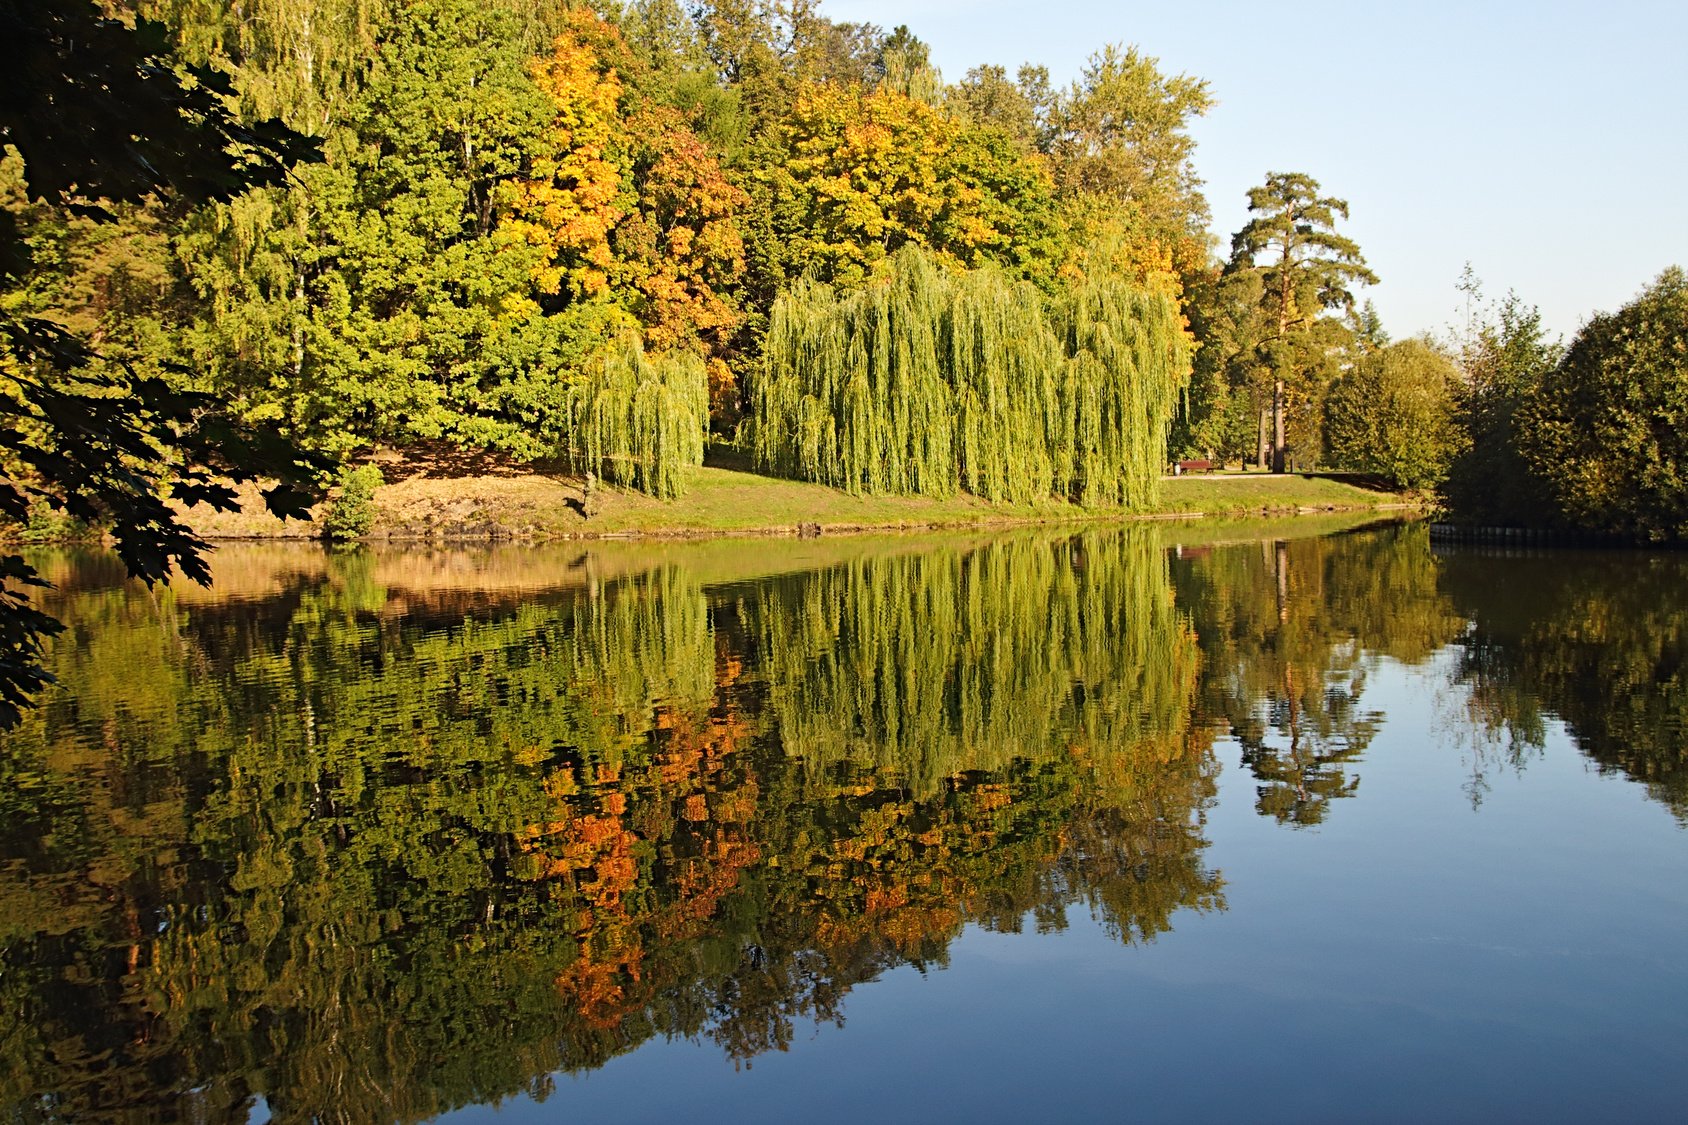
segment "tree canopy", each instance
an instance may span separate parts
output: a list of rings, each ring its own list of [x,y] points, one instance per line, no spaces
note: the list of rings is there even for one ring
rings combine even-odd
[[[1442,480],[1460,448],[1461,435],[1453,417],[1460,370],[1428,341],[1414,339],[1387,345],[1362,356],[1335,381],[1325,399],[1325,438],[1332,465],[1379,474],[1402,489],[1425,489]]]
[[[1530,393],[1515,419],[1517,448],[1533,474],[1546,484],[1563,519],[1581,530],[1652,540],[1688,539],[1688,390],[1688,274],[1673,266],[1618,312],[1595,316],[1576,335],[1561,360]]]

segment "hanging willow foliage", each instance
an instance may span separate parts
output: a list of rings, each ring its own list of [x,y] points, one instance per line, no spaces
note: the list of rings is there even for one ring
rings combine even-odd
[[[1175,400],[1190,368],[1190,347],[1175,300],[1168,294],[1141,290],[1116,274],[1096,273],[1067,291],[1055,304],[1052,317],[1068,360],[1066,415],[1063,421],[1063,454],[1072,457],[1071,493],[1083,504],[1109,503],[1141,508],[1155,502]]]
[[[1144,506],[1154,502],[1176,393],[1189,371],[1190,350],[1175,300],[1106,274],[1085,279],[1054,301],[990,268],[951,275],[913,246],[895,255],[890,272],[857,292],[841,293],[824,284],[801,281],[776,301],[765,343],[765,369],[753,384],[752,447],[761,468],[859,493],[911,493],[946,497],[958,489],[995,501],[1027,502],[1052,496],[1084,502]]]
[[[765,587],[744,607],[769,681],[769,697],[786,751],[803,757],[813,777],[830,778],[845,763],[896,776],[917,796],[936,792],[952,776],[1065,754],[1081,757],[1110,782],[1117,801],[1154,790],[1172,762],[1196,769],[1202,742],[1191,722],[1200,659],[1195,634],[1173,600],[1165,554],[1145,535],[1117,532],[1060,540],[1007,541],[970,551],[939,550],[862,561]]]
[[[617,341],[594,367],[590,378],[575,388],[571,403],[572,421],[564,452],[571,465],[660,498],[674,498],[684,490],[684,469],[701,465],[709,419],[707,376],[703,359],[681,351],[648,356],[635,336]]]

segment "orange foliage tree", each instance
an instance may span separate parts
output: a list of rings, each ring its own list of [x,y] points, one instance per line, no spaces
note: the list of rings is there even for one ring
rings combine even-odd
[[[540,248],[543,260],[534,277],[540,292],[563,303],[604,297],[631,314],[643,326],[645,346],[652,351],[687,350],[710,360],[712,392],[722,404],[733,397],[726,361],[743,316],[734,295],[745,266],[745,251],[737,220],[748,199],[677,109],[642,99],[639,65],[620,32],[587,9],[570,11],[548,54],[533,63],[534,79],[555,105],[549,150],[532,158],[528,177],[515,184],[507,200],[504,228],[509,236]]]

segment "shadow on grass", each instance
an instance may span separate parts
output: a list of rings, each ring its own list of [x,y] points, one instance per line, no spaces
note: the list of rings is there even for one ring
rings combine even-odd
[[[1402,491],[1393,481],[1378,474],[1372,473],[1345,471],[1309,471],[1296,474],[1306,479],[1325,479],[1376,492],[1396,493]]]

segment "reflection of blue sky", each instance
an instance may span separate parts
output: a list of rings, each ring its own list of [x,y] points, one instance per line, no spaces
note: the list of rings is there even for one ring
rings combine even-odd
[[[1108,42],[1136,43],[1170,70],[1207,78],[1221,104],[1194,130],[1217,229],[1226,236],[1245,222],[1245,191],[1271,170],[1308,172],[1354,207],[1349,227],[1385,283],[1370,293],[1396,337],[1446,327],[1459,300],[1453,286],[1468,259],[1497,296],[1510,288],[1541,307],[1551,328],[1569,333],[1589,312],[1616,308],[1672,261],[1688,267],[1688,210],[1680,206],[1680,185],[1688,180],[1688,131],[1683,130],[1682,44],[1688,41],[1688,6],[1671,0],[1619,0],[1604,4],[1558,0],[1525,5],[1488,0],[1294,9],[1236,0],[1146,4],[1095,0],[890,2],[886,0],[824,0],[823,11],[838,19],[907,25],[934,47],[934,59],[952,81],[981,61],[1016,68],[1023,60],[1046,64],[1059,81],[1074,77],[1091,51]]]
[[[507,1103],[496,1120],[1013,1121],[1102,1119],[1401,1120],[1666,1120],[1678,1115],[1688,1083],[1680,1062],[1688,1045],[1688,970],[1677,940],[1688,928],[1688,834],[1633,781],[1599,775],[1552,724],[1546,749],[1521,772],[1493,770],[1484,804],[1474,812],[1466,793],[1471,757],[1445,657],[1417,671],[1383,660],[1371,671],[1363,704],[1388,716],[1370,748],[1351,768],[1364,779],[1356,797],[1334,802],[1322,826],[1291,830],[1253,812],[1254,784],[1230,741],[1219,743],[1220,797],[1209,814],[1207,863],[1224,871],[1227,912],[1174,915],[1174,930],[1149,946],[1122,948],[1079,910],[1063,934],[996,935],[973,930],[951,947],[951,966],[925,975],[903,967],[850,993],[844,1028],[801,1029],[789,1053],[758,1056],[749,1072],[737,1074],[714,1046],[655,1043],[580,1080],[563,1079],[547,1104]],[[492,1121],[495,1111],[479,1108],[462,1119]]]

